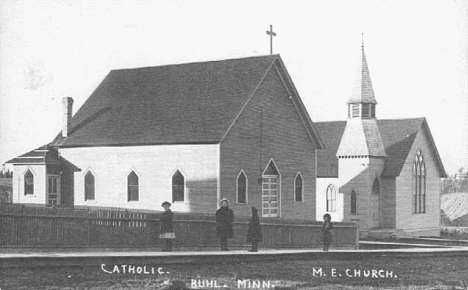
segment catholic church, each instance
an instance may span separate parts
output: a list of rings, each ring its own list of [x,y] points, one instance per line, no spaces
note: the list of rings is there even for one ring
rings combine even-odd
[[[439,235],[439,179],[446,175],[427,123],[425,119],[377,120],[375,98],[363,48],[361,66],[356,86],[348,102],[348,120],[332,122],[312,122],[308,113],[280,56],[273,55],[216,61],[116,70],[110,72],[78,111],[73,115],[73,99],[63,98],[63,128],[56,138],[48,144],[8,161],[14,165],[13,202],[17,203],[77,207],[109,207],[145,210],[160,210],[162,201],[170,201],[174,212],[214,213],[221,198],[228,198],[236,216],[249,216],[251,206],[257,207],[263,219],[284,219],[321,220],[324,213],[331,213],[333,221],[357,222],[361,235],[391,235],[404,236]]]

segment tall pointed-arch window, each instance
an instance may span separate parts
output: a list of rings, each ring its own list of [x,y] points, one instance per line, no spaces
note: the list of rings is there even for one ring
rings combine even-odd
[[[351,195],[350,200],[351,198],[350,206],[350,210],[351,214],[356,214],[357,212],[357,195],[355,191],[353,190],[351,193]]]
[[[181,172],[178,170],[173,174],[172,179],[172,190],[173,202],[184,202],[185,200],[185,179]]]
[[[335,212],[336,210],[336,187],[335,189],[334,185],[331,184],[327,187],[326,194],[326,208],[327,212]]]
[[[24,175],[24,195],[33,195],[34,193],[34,176],[29,168]]]
[[[302,173],[297,173],[294,184],[295,184],[295,202],[303,202],[303,178],[301,174]]]
[[[277,167],[276,166],[274,161],[270,160],[262,175],[262,217],[279,217],[280,201],[280,192],[281,177]]]
[[[413,202],[413,213],[426,213],[426,169],[425,164],[424,157],[420,149],[418,151],[414,159],[413,168],[413,184],[412,188]]]
[[[237,178],[237,203],[242,204],[246,204],[247,202],[247,180],[246,176],[243,171],[241,171]]]
[[[127,190],[128,197],[128,201],[138,201],[139,199],[139,178],[137,174],[133,171],[127,176],[127,183],[128,187]]]
[[[85,180],[85,200],[94,200],[95,198],[95,178],[92,172],[90,171],[88,171],[84,178]]]

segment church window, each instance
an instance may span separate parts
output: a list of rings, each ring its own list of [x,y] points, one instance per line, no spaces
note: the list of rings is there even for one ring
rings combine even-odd
[[[360,105],[362,106],[362,117],[365,118],[369,118],[370,116],[370,111],[369,113],[370,107],[369,109],[370,104],[366,104],[368,103]]]
[[[172,198],[173,202],[184,202],[185,200],[185,179],[181,172],[178,170],[173,174],[172,179]]]
[[[273,160],[271,160],[264,171],[262,177],[262,217],[275,217],[279,216],[279,201],[280,179],[280,175],[275,164]]]
[[[33,195],[34,193],[34,176],[30,170],[28,169],[24,175],[24,194],[27,195]]]
[[[413,213],[426,213],[426,171],[424,157],[421,151],[422,150],[418,150],[414,160],[413,167],[413,184],[412,188],[413,202]]]
[[[247,202],[247,180],[246,176],[243,171],[241,171],[237,178],[237,203],[242,204],[246,204]]]
[[[357,212],[357,195],[355,191],[353,190],[351,193],[351,201],[350,205],[351,209],[351,214],[356,214]]]
[[[336,210],[336,188],[331,184],[327,187],[326,194],[326,208],[327,212],[335,212]]]
[[[295,202],[303,202],[303,179],[301,173],[297,173],[294,184],[295,184]]]
[[[139,199],[139,178],[135,172],[133,171],[128,175],[127,180],[127,184],[128,186],[127,191],[128,197],[128,201],[138,201]]]
[[[375,118],[376,113],[375,104],[370,104],[370,116],[371,118]]]
[[[94,200],[95,198],[95,178],[92,172],[90,171],[88,171],[84,178],[85,184],[85,200]]]
[[[351,104],[352,108],[352,117],[359,117],[359,104]]]

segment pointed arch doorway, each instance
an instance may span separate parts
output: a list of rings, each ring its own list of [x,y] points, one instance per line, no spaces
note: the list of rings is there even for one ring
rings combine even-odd
[[[372,188],[371,201],[371,228],[379,228],[380,226],[380,210],[381,212],[380,205],[380,184],[378,179],[377,177],[374,181]]]
[[[271,159],[262,174],[262,217],[276,217],[280,216],[280,187],[281,177],[276,165]]]

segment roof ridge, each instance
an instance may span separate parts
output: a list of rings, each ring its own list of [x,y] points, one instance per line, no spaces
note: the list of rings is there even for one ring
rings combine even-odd
[[[170,67],[182,65],[203,64],[217,63],[222,62],[232,61],[245,59],[260,58],[274,57],[275,59],[279,57],[281,55],[277,54],[274,54],[270,55],[266,55],[252,56],[246,57],[232,58],[215,60],[203,61],[184,62],[178,63],[166,64],[150,66],[137,67],[131,68],[111,69],[110,72],[126,71],[133,70],[144,69],[155,68]]]

